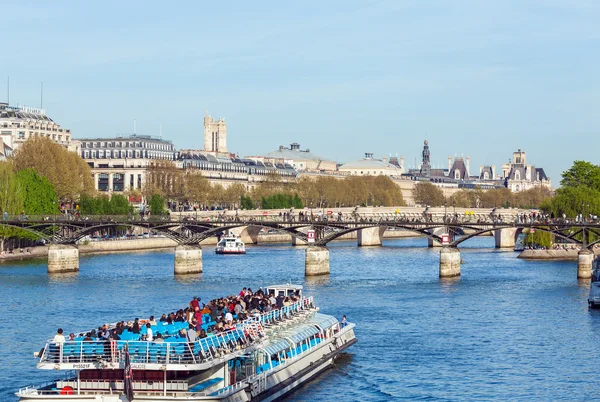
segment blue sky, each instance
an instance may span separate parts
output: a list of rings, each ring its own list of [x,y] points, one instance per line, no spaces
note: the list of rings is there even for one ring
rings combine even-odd
[[[243,156],[262,154],[294,141],[320,155],[342,162],[360,158],[367,151],[379,156],[393,154],[404,155],[409,166],[419,157],[424,138],[429,139],[433,165],[446,166],[448,155],[471,155],[471,174],[482,164],[496,164],[498,169],[518,147],[528,152],[528,161],[544,168],[558,186],[560,175],[576,158],[598,163],[600,106],[600,3],[596,0],[567,2],[554,0],[372,1],[327,1],[135,2],[0,1],[2,44],[0,51],[0,77],[11,76],[11,103],[38,107],[40,82],[44,81],[44,107],[55,120],[73,130],[75,137],[111,136],[132,132],[135,118],[139,134],[158,135],[161,123],[163,138],[171,139],[178,148],[202,148],[202,121],[205,110],[228,121],[228,149]],[[0,80],[0,101],[5,99],[5,78]]]

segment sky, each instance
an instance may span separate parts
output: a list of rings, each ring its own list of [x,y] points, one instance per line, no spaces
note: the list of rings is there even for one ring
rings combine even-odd
[[[432,165],[446,167],[448,155],[471,156],[471,174],[477,173],[480,164],[505,164],[519,148],[527,151],[528,163],[543,167],[556,185],[575,159],[598,163],[600,106],[600,1],[528,0],[301,1],[160,2],[148,1],[0,1],[2,13],[0,59],[0,102],[6,99],[6,77],[10,76],[10,104],[40,106],[40,82],[44,82],[43,106],[51,118],[72,131],[75,138],[104,137],[132,133],[135,119],[138,134],[153,135],[172,140],[177,148],[202,149],[204,112],[227,119],[228,149],[242,156],[260,155],[296,141],[319,156],[342,162],[359,159],[368,151],[379,157],[399,154],[410,167],[419,162],[424,138],[429,140]]]

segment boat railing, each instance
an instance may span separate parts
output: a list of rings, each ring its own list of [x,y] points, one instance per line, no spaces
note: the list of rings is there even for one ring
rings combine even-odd
[[[68,341],[58,345],[52,341],[48,341],[40,359],[40,363],[62,363],[73,364],[75,368],[84,368],[88,366],[75,366],[80,364],[93,363],[108,363],[117,364],[124,363],[126,352],[129,352],[131,364],[199,364],[207,362],[244,348],[257,340],[248,338],[242,329],[235,329],[189,343],[185,341],[169,341],[159,342],[110,340],[102,341]]]
[[[264,328],[265,325],[273,324],[290,318],[297,313],[303,310],[306,310],[314,307],[314,300],[312,296],[310,297],[306,297],[288,306],[283,306],[282,308],[251,317],[243,322],[244,328],[248,327],[255,331],[258,328]]]

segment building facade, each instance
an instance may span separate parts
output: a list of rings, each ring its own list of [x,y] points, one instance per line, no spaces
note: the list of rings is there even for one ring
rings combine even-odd
[[[519,149],[515,153],[514,151],[512,160],[502,166],[502,178],[504,181],[505,186],[514,192],[524,191],[537,187],[551,188],[551,181],[549,177],[547,177],[543,168],[537,168],[533,165],[527,163],[526,152]]]
[[[90,165],[94,178],[95,186],[98,191],[110,193],[131,190],[141,190],[145,182],[147,167],[153,160],[165,160],[176,161],[177,153],[173,144],[169,141],[153,137],[133,134],[128,136],[119,136],[112,138],[97,138],[79,139],[79,155]]]
[[[227,127],[225,119],[221,118],[217,120],[213,119],[209,114],[207,110],[204,119],[204,151],[217,154],[227,154]]]
[[[30,138],[38,136],[43,137],[47,137],[67,148],[71,148],[72,137],[71,130],[63,128],[46,114],[44,109],[25,107],[26,106],[15,107],[11,106],[7,103],[0,103],[0,136],[4,144],[12,149],[16,149],[23,143]]]

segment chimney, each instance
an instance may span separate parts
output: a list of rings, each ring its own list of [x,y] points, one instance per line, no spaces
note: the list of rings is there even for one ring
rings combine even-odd
[[[492,179],[496,179],[496,166],[494,165],[492,165]]]
[[[400,158],[400,168],[403,174],[405,172],[404,169],[404,158],[402,155]]]
[[[480,178],[483,170],[483,165],[480,165],[479,174],[479,176]]]
[[[383,162],[387,162],[387,156],[383,156],[382,160]]]
[[[466,158],[466,173],[467,179],[470,175],[470,158],[468,155]]]
[[[450,171],[452,167],[452,156],[448,156],[448,171]]]

